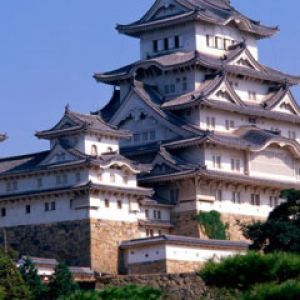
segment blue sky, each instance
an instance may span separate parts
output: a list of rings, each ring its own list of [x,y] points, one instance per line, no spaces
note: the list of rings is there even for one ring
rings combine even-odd
[[[138,41],[118,34],[114,28],[117,23],[124,24],[135,20],[142,15],[154,0],[29,0],[0,0],[0,7],[0,132],[6,132],[10,139],[0,145],[0,157],[27,153],[47,149],[48,144],[33,137],[35,131],[49,128],[59,120],[67,103],[76,111],[87,112],[95,110],[102,106],[110,97],[113,88],[98,84],[92,78],[93,72],[110,70],[138,59],[139,55]],[[300,7],[300,0],[233,0],[232,3],[241,11],[254,19],[270,25],[279,25],[281,30],[275,38],[260,42],[260,60],[264,63],[292,74],[300,74],[300,21],[298,14]],[[300,100],[300,88],[294,89],[296,97]]]

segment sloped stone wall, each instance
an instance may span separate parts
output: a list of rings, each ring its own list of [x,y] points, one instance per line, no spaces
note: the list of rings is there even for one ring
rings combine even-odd
[[[260,221],[264,221],[267,219],[260,217],[256,217],[241,215],[227,214],[223,214],[222,213],[221,218],[224,223],[229,225],[228,233],[229,237],[230,240],[239,241],[247,241],[247,240],[243,235],[242,231],[241,230],[240,224],[250,224],[254,222]]]
[[[204,234],[201,233],[201,230],[198,221],[193,218],[198,213],[195,211],[189,211],[185,212],[175,213],[171,216],[173,224],[175,225],[173,230],[172,230],[171,234],[175,235],[188,236],[198,238],[205,238]]]
[[[127,240],[134,239],[138,238],[140,234],[138,228],[138,224],[136,223],[119,222],[111,221],[95,220],[91,220],[91,265],[92,269],[98,272],[112,274],[118,274],[119,272],[123,273],[122,266],[122,256],[120,256],[119,247],[122,241]]]
[[[110,276],[97,278],[96,283],[96,289],[101,290],[112,285],[117,287],[132,284],[140,286],[148,286],[161,289],[165,294],[164,299],[171,300],[198,300],[204,296],[210,296],[209,290],[204,283],[200,277],[193,273],[186,273],[182,274],[173,274],[163,275],[159,274],[153,275],[117,276]]]
[[[21,255],[25,255],[49,258],[55,258],[59,261],[65,262],[69,265],[84,266],[90,266],[90,224],[89,220],[78,221],[62,222],[49,224],[31,225],[12,227],[6,228],[7,244]],[[4,243],[3,231],[0,227],[0,245]]]

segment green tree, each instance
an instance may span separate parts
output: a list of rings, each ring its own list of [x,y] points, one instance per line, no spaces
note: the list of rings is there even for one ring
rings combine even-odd
[[[31,299],[31,295],[29,289],[25,284],[23,279],[18,269],[15,264],[11,259],[11,258],[7,256],[0,252],[0,287],[2,287],[3,291],[4,300],[27,300]]]
[[[19,269],[24,281],[29,288],[32,294],[32,299],[37,300],[41,300],[46,299],[47,292],[48,290],[46,286],[42,281],[40,277],[37,272],[37,271],[30,258],[26,257],[28,258],[25,258],[24,262],[20,267]]]
[[[5,295],[4,288],[0,286],[0,300],[4,300],[5,299]]]
[[[207,236],[207,237],[211,239],[222,240],[226,240],[227,238],[227,234],[226,232],[228,228],[228,226],[222,222],[220,213],[216,211],[211,211],[209,212],[200,212],[196,217],[203,231]]]
[[[242,225],[242,227],[245,237],[253,241],[252,250],[261,250],[267,253],[276,251],[300,253],[300,191],[289,190],[282,193],[282,197],[288,200],[277,207],[270,214],[266,222],[259,222],[249,225]]]
[[[262,284],[254,286],[254,287],[241,298],[244,300],[300,300],[300,282],[294,280],[292,281],[288,281],[281,284],[273,283]]]
[[[55,267],[55,271],[51,280],[49,284],[49,298],[52,300],[56,300],[60,297],[65,297],[69,296],[79,289],[79,287],[73,280],[72,274],[68,268],[65,264],[60,263]]]

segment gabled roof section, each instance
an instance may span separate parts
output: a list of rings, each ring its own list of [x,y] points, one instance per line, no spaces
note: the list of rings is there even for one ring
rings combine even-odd
[[[178,52],[150,58],[138,61],[134,63],[110,72],[100,73],[94,74],[94,78],[99,82],[114,85],[118,85],[123,81],[134,80],[139,69],[157,68],[161,71],[167,71],[190,66],[196,66],[217,72],[222,71],[229,74],[243,76],[266,81],[284,84],[295,85],[300,84],[300,76],[289,75],[261,64],[257,62],[246,47],[244,43],[241,43],[228,50],[226,54],[221,58],[196,51],[186,52]],[[243,59],[242,64],[238,64],[238,58]]]
[[[254,126],[247,126],[237,129],[232,135],[226,134],[218,134],[210,132],[207,132],[205,136],[201,136],[169,143],[163,145],[166,149],[173,150],[189,147],[196,145],[207,143],[211,143],[230,148],[237,149],[243,149],[255,152],[261,151],[273,144],[277,144],[281,147],[286,147],[291,149],[294,154],[298,157],[300,157],[300,145],[295,141],[284,137],[275,132],[268,130],[261,129]]]
[[[246,68],[255,70],[259,72],[261,71],[265,71],[263,67],[253,56],[244,43],[239,44],[241,45],[234,46],[236,47],[240,47],[241,51],[234,53],[229,59],[228,65],[233,65]]]
[[[130,160],[123,156],[115,153],[104,153],[99,157],[95,159],[92,160],[92,164],[93,163],[97,165],[101,168],[104,169],[108,169],[112,167],[113,166],[124,167],[130,170],[133,174],[145,173],[149,172],[151,170],[151,166],[149,165],[144,164],[140,164],[134,161]]]
[[[117,30],[121,33],[135,37],[139,37],[144,32],[151,30],[173,25],[182,24],[191,21],[199,21],[222,26],[233,25],[243,32],[246,32],[254,35],[257,39],[269,37],[273,35],[278,31],[278,27],[269,27],[262,25],[258,22],[251,19],[242,14],[231,6],[229,1],[225,0],[156,0],[154,4],[142,18],[137,21],[127,25],[118,25]]]
[[[184,160],[179,157],[174,155],[170,152],[165,147],[161,147],[160,150],[152,162],[152,169],[150,173],[145,175],[140,179],[144,180],[151,177],[160,176],[168,176],[171,174],[178,176],[190,176],[195,173],[199,169],[198,165],[190,163]]]
[[[83,114],[71,111],[67,105],[64,115],[58,123],[52,128],[48,130],[37,132],[36,135],[39,138],[47,139],[81,133],[82,132],[90,132],[102,135],[108,136],[112,136],[120,138],[126,138],[130,136],[130,133],[122,130],[119,130],[115,127],[111,125],[106,123],[101,117],[97,115],[93,115]]]
[[[162,109],[178,109],[187,108],[196,105],[201,104],[202,101],[207,100],[214,100],[227,103],[243,106],[244,104],[240,98],[231,86],[228,80],[226,75],[222,74],[218,74],[212,79],[207,79],[202,85],[199,90],[177,97],[166,102],[162,104]]]
[[[56,165],[64,164],[69,163],[76,161],[83,161],[87,160],[88,156],[75,149],[73,149],[69,147],[62,142],[60,143],[56,143],[52,148],[49,153],[37,166]]]
[[[195,126],[190,125],[180,118],[176,116],[170,112],[164,111],[160,108],[163,100],[163,98],[154,88],[139,81],[134,81],[132,84],[129,92],[125,99],[122,102],[119,108],[115,113],[111,119],[112,123],[116,117],[122,112],[122,107],[129,101],[132,94],[136,94],[140,100],[156,114],[162,121],[169,125],[169,127],[174,129],[178,134],[183,136],[199,134],[203,132]]]
[[[286,113],[298,116],[300,116],[300,108],[295,99],[288,86],[285,86],[280,88],[277,92],[273,94],[273,96],[266,100],[263,104],[264,108],[271,111],[277,112]]]

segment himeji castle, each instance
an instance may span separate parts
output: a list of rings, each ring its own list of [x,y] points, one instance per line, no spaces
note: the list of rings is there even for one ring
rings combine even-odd
[[[0,160],[0,227],[5,228],[9,245],[25,255],[64,259],[74,265],[87,266],[101,273],[158,273],[191,272],[211,258],[218,258],[247,250],[248,246],[238,224],[266,219],[271,211],[284,200],[280,198],[281,190],[300,187],[300,109],[291,91],[291,87],[300,83],[300,77],[289,75],[260,63],[257,41],[274,36],[278,31],[278,27],[269,27],[247,17],[235,9],[228,0],[157,0],[142,18],[130,24],[116,26],[120,33],[140,40],[140,59],[119,69],[93,75],[97,82],[115,86],[110,100],[103,108],[89,115],[74,112],[67,107],[62,118],[53,128],[35,133],[38,138],[49,140],[50,150],[20,157],[4,158]],[[228,223],[228,241],[208,240],[195,216],[203,212],[218,211],[224,223]]]

